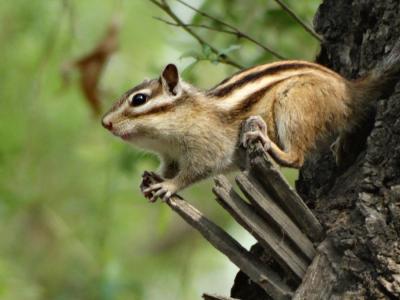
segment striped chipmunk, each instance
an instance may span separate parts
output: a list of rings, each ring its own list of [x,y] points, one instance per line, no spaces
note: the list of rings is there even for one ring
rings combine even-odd
[[[359,79],[350,81],[330,69],[314,63],[303,61],[281,61],[252,67],[237,73],[208,90],[201,90],[182,80],[175,65],[171,64],[167,65],[159,78],[145,81],[126,92],[102,119],[103,126],[115,135],[132,144],[157,153],[160,157],[161,163],[160,174],[163,180],[157,183],[147,184],[143,192],[153,202],[159,198],[167,200],[178,191],[198,181],[215,174],[228,172],[235,169],[235,162],[238,158],[237,149],[239,143],[245,144],[256,139],[262,141],[265,148],[279,165],[300,169],[305,159],[316,146],[317,141],[336,133],[339,137],[334,144],[337,160],[340,160],[341,139],[359,123],[373,105],[376,100],[394,86],[395,79],[400,70],[400,42],[397,42],[393,49],[377,67]],[[241,123],[246,120],[253,123],[261,130],[246,133],[239,142],[239,134]]]

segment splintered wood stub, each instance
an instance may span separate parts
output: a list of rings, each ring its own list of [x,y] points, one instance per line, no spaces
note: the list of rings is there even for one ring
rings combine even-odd
[[[236,177],[236,181],[239,187],[244,194],[250,201],[258,213],[275,226],[281,235],[290,239],[296,246],[300,250],[302,254],[306,256],[309,262],[312,260],[316,252],[312,242],[307,237],[271,198],[260,186],[256,179],[246,173],[242,173]]]
[[[248,144],[246,148],[241,145],[238,146],[239,168],[248,170],[251,173],[258,179],[261,185],[274,201],[283,208],[285,212],[313,242],[321,242],[324,236],[323,228],[311,211],[292,187],[288,183],[279,170],[277,165],[267,152],[259,141],[254,141]],[[243,121],[241,127],[240,135],[241,139],[246,132],[250,132],[259,130],[254,123]]]
[[[320,242],[324,236],[323,228],[317,219],[301,198],[289,184],[275,165],[272,160],[259,143],[249,152],[250,172],[254,174],[254,176],[265,190],[269,194],[273,197],[274,201],[279,204],[288,215],[313,242]]]
[[[290,299],[293,294],[291,288],[281,281],[280,277],[269,267],[264,264],[243,247],[227,233],[218,226],[206,218],[202,213],[185,201],[174,196],[166,203],[176,212],[190,225],[201,233],[203,237],[209,241],[212,246],[213,246],[225,255],[237,266],[245,273],[256,283],[264,289],[274,299]]]
[[[235,192],[227,179],[223,176],[217,176],[215,179],[216,185],[214,188],[214,192],[217,196],[218,201],[236,220],[240,224],[254,236],[267,251],[270,251],[273,256],[280,265],[301,280],[305,273],[309,262],[304,258],[297,255],[297,254],[288,243],[288,239],[285,239],[272,228],[255,212],[253,207],[247,203]]]

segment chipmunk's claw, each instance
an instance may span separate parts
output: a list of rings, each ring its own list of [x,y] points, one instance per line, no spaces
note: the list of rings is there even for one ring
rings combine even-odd
[[[151,172],[145,171],[142,176],[142,181],[140,185],[141,192],[142,192],[146,199],[147,199],[151,202],[155,202],[150,200],[153,198],[153,193],[149,188],[158,183],[163,181],[163,178],[157,174],[153,172]]]
[[[254,144],[256,142],[261,142],[265,150],[268,151],[271,147],[271,141],[268,136],[266,136],[262,133],[260,131],[256,131],[254,132],[248,132],[243,135],[243,143],[242,143],[244,147],[248,147],[250,144]]]
[[[142,191],[146,198],[148,198],[151,203],[155,202],[159,197],[163,202],[168,201],[171,197],[176,191],[176,187],[175,186],[172,182],[168,181],[158,183],[154,183],[147,187],[142,189]]]
[[[244,126],[252,131],[245,132],[242,136],[241,143],[246,149],[250,144],[253,144],[258,141],[262,143],[265,150],[268,151],[271,146],[271,141],[267,134],[267,125],[261,117],[257,116],[253,116],[248,118],[245,122]]]

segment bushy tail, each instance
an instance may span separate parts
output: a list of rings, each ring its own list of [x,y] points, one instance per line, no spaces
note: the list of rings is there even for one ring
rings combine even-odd
[[[365,76],[357,80],[352,81],[352,87],[354,94],[355,105],[363,105],[367,107],[372,104],[377,100],[390,94],[396,83],[400,78],[400,40],[398,40],[388,55],[381,61],[377,63],[376,67]]]

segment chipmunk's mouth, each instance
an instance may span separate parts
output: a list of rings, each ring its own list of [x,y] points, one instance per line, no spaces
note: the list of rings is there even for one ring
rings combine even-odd
[[[112,133],[116,136],[120,137],[121,139],[125,141],[129,141],[133,139],[137,135],[135,131],[129,130],[121,130],[117,131],[117,129],[114,133],[114,130]]]
[[[133,134],[128,132],[123,132],[116,130],[110,130],[111,133],[115,136],[120,138],[124,140],[128,140],[132,138],[133,136]]]
[[[132,139],[134,135],[135,134],[129,133],[124,133],[120,135],[117,135],[122,139],[126,141]]]
[[[103,122],[103,126],[107,128],[110,132],[112,134],[115,136],[120,138],[126,141],[128,141],[132,139],[136,136],[136,130],[133,129],[135,128],[130,128],[126,126],[122,126],[119,124],[113,124],[109,125],[105,122]]]

